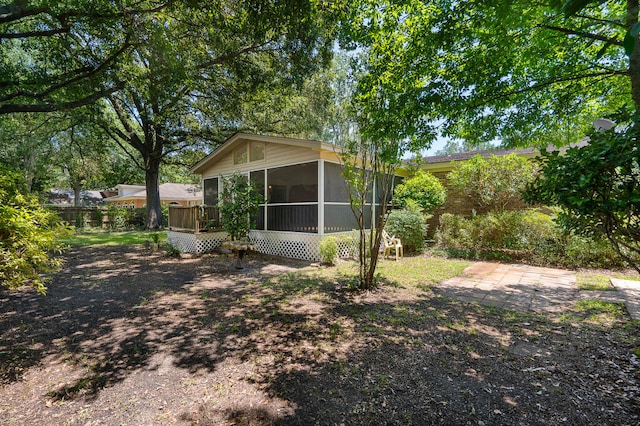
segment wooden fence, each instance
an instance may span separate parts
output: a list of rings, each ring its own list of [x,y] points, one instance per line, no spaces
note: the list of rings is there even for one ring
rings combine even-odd
[[[198,233],[212,229],[218,229],[220,225],[219,211],[217,207],[211,206],[179,206],[171,205],[169,208],[169,230],[178,231],[184,231]]]
[[[48,206],[46,207],[56,212],[61,219],[69,225],[81,227],[85,226],[98,227],[108,227],[109,222],[109,218],[107,214],[107,209],[103,207],[92,207],[56,206]]]

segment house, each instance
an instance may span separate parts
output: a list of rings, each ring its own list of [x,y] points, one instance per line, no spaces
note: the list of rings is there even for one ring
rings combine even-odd
[[[53,188],[44,193],[45,199],[46,199],[45,203],[54,206],[75,206],[75,194],[74,190],[68,189],[61,189]],[[104,205],[103,197],[100,191],[90,190],[82,190],[80,193],[80,205],[84,207],[94,207]]]
[[[202,198],[202,191],[197,185],[189,184],[166,183],[159,185],[159,191],[161,204],[165,204],[187,206],[194,206],[201,202]],[[104,199],[106,203],[119,207],[130,208],[143,208],[146,204],[146,187],[143,185],[127,185],[121,184],[116,186],[117,191],[117,195],[111,196]]]
[[[209,155],[194,166],[191,171],[202,176],[204,192],[202,202],[209,206],[216,206],[222,188],[224,176],[237,172],[245,174],[263,194],[266,202],[260,206],[255,229],[250,231],[250,239],[256,244],[258,252],[302,259],[319,260],[319,244],[323,236],[350,232],[358,227],[350,206],[349,195],[335,145],[324,142],[290,138],[237,133],[231,137]],[[169,242],[185,252],[197,252],[210,250],[226,239],[226,234],[221,232],[197,233],[176,232],[171,227],[171,208],[170,210],[170,228],[168,232]],[[378,207],[374,189],[370,199],[369,209]],[[365,223],[368,228],[372,223]]]
[[[436,177],[441,181],[447,192],[445,203],[433,212],[433,216],[428,221],[428,234],[433,235],[439,224],[439,216],[445,213],[457,214],[465,216],[470,216],[475,213],[482,214],[487,211],[479,211],[470,198],[461,190],[457,188],[452,188],[449,184],[447,176],[460,162],[466,161],[477,155],[488,158],[492,155],[497,156],[506,156],[513,153],[519,156],[532,160],[541,152],[535,148],[523,148],[521,149],[497,149],[477,151],[431,156],[422,158],[420,168],[425,171],[430,173]],[[526,202],[522,201],[511,207],[515,209],[522,209],[527,208]],[[552,146],[548,149],[554,149]]]

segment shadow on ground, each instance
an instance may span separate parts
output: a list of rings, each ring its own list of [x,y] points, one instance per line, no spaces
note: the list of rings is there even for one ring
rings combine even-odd
[[[638,422],[638,366],[629,360],[637,341],[637,327],[623,320],[615,326],[598,324],[582,326],[538,316],[460,303],[426,292],[389,284],[381,290],[360,294],[348,293],[343,277],[330,277],[302,262],[254,256],[245,271],[235,272],[226,256],[172,259],[139,248],[80,248],[67,253],[68,265],[55,277],[45,298],[25,291],[0,294],[0,357],[3,407],[2,423],[105,424],[462,424],[483,422],[487,424],[611,423]]]

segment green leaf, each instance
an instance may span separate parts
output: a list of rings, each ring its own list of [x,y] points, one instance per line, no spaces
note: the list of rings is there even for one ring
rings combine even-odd
[[[640,33],[640,22],[638,22],[626,33],[624,38],[623,45],[625,49],[625,53],[630,57],[632,55],[635,48],[635,44],[639,33]]]
[[[567,17],[575,15],[578,12],[586,7],[590,3],[595,3],[600,1],[588,0],[568,0],[562,5],[561,9]]]
[[[626,55],[630,57],[633,53],[635,49],[635,47],[636,37],[632,36],[630,32],[630,31],[626,33],[623,41],[623,45],[625,50]]]

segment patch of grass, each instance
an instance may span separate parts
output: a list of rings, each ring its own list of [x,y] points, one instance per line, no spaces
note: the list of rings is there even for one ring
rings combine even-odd
[[[136,231],[114,232],[109,232],[105,230],[97,230],[90,229],[79,232],[75,232],[69,237],[62,240],[65,244],[72,246],[81,246],[104,245],[111,246],[132,245],[143,244],[148,241],[157,241],[161,242],[166,241],[166,232],[150,231]]]
[[[631,280],[640,281],[640,276],[636,274],[631,275],[629,274],[623,274],[619,273],[607,274],[592,272],[576,273],[578,287],[582,290],[601,291],[616,291],[615,287],[610,283],[610,278],[616,278],[624,280]]]
[[[403,258],[399,261],[379,259],[376,275],[378,284],[386,288],[396,287],[415,288],[426,290],[444,280],[460,275],[471,263],[467,261],[421,256]],[[295,284],[282,286],[292,277],[287,278],[281,277],[275,280],[271,280],[271,284],[277,283],[283,290],[287,291],[297,287],[298,291],[305,288],[319,288],[321,284],[336,283],[342,283],[348,288],[355,288],[358,280],[358,264],[354,261],[343,261],[333,268],[323,268],[312,273],[306,272],[308,278],[300,280],[300,274],[291,276],[295,279]]]
[[[583,290],[596,291],[616,291],[615,287],[610,283],[610,277],[604,274],[587,272],[589,273],[576,273],[576,281],[579,289]]]
[[[630,274],[613,273],[611,276],[614,278],[622,279],[623,280],[627,280],[640,281],[640,275],[634,273]]]
[[[379,263],[379,271],[382,277],[395,282],[405,287],[413,286],[421,289],[427,289],[446,279],[457,276],[463,273],[464,269],[470,265],[469,261],[453,260],[433,257],[417,256],[415,257],[406,257],[399,261],[391,260],[384,260]]]
[[[584,300],[576,302],[575,310],[584,320],[597,323],[609,323],[620,320],[626,319],[626,310],[623,304],[608,302],[597,300]]]

